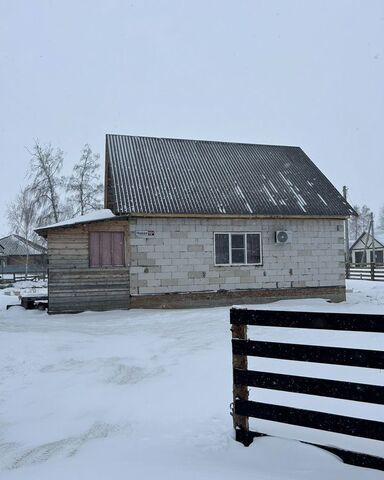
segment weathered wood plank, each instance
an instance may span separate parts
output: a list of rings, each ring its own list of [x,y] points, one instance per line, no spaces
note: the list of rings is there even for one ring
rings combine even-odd
[[[243,341],[234,339],[232,342],[233,354],[243,355],[309,362],[363,367],[384,369],[384,353],[381,351],[350,348],[334,347],[310,345],[294,344],[276,342],[258,341]]]
[[[384,324],[383,315],[373,314],[364,314],[342,313],[319,312],[315,312],[256,310],[239,309],[233,308],[231,311],[231,325],[250,325],[289,328],[320,329],[371,332],[384,333]]]
[[[233,373],[234,377],[234,384],[243,385],[265,389],[278,390],[319,396],[337,398],[379,404],[384,404],[384,387],[380,386],[349,382],[299,376],[247,370],[243,370],[235,368]]]
[[[77,288],[85,289],[89,288],[90,289],[98,289],[102,287],[106,288],[104,280],[99,281],[83,281],[77,285]],[[69,281],[67,282],[52,282],[50,286],[51,289],[73,289],[73,282]],[[125,281],[121,279],[116,279],[114,280],[108,279],[108,287],[113,288],[129,284],[129,280],[127,278]]]
[[[239,400],[235,402],[235,411],[237,415],[242,415],[272,421],[332,432],[384,441],[384,424],[383,422],[345,416],[315,411],[283,406],[243,400]]]
[[[67,301],[68,298],[71,301],[75,301],[78,299],[83,299],[87,298],[93,301],[97,301],[103,298],[111,301],[120,298],[125,298],[129,293],[128,287],[117,291],[103,291],[101,290],[97,291],[65,292],[56,292],[50,293],[49,301]]]
[[[83,306],[88,306],[89,304],[89,309],[96,305],[102,305],[110,307],[112,305],[121,303],[128,304],[129,302],[129,296],[121,296],[112,300],[110,297],[106,296],[105,297],[91,298],[93,297],[72,298],[74,299],[68,298],[61,298],[63,299],[57,298],[51,302],[50,307],[54,305]]]
[[[129,274],[129,269],[125,267],[123,268],[111,268],[97,269],[89,268],[67,269],[53,269],[51,265],[49,268],[50,278],[54,279],[55,278],[61,279],[66,278],[101,278],[99,279],[109,278],[127,275]]]

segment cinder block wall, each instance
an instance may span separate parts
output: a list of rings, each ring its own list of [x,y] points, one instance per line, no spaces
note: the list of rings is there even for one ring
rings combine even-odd
[[[343,224],[342,220],[298,220],[204,219],[132,218],[130,222],[130,256],[131,260],[130,277],[131,295],[141,295],[180,292],[201,292],[205,291],[273,288],[334,287],[345,287]],[[214,232],[253,232],[262,232],[263,266],[214,266]],[[288,230],[292,232],[292,242],[288,244],[275,244],[274,234],[275,230]],[[136,231],[153,230],[155,235],[149,238],[141,238],[135,235]]]

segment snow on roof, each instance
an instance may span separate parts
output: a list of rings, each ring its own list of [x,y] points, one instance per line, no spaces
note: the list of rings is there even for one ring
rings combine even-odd
[[[10,235],[0,239],[0,244],[2,248],[0,248],[0,255],[9,256],[41,255],[46,253],[46,248],[40,245],[25,238],[15,234]]]
[[[56,228],[65,227],[78,224],[87,223],[106,220],[114,218],[116,216],[108,209],[102,209],[96,210],[91,212],[84,215],[79,216],[53,224],[42,227],[35,230],[37,233],[42,234],[47,230]]]

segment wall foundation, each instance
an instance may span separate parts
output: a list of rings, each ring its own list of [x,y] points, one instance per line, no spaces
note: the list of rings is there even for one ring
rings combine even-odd
[[[159,309],[188,308],[230,306],[234,304],[257,304],[268,303],[286,299],[315,298],[322,298],[334,302],[338,302],[345,301],[345,287],[339,286],[332,287],[313,287],[299,288],[277,289],[263,289],[205,292],[173,293],[157,295],[131,295],[130,308],[152,308]]]

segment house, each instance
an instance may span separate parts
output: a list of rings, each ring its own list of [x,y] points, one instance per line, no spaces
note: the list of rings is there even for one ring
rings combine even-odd
[[[354,242],[350,242],[350,250],[349,248],[351,262],[355,264],[371,263],[384,264],[384,233],[380,232],[377,232],[374,237],[375,239],[374,243],[375,247],[375,262],[373,259],[373,239],[372,235],[364,231]]]
[[[4,248],[0,243],[0,269],[3,268],[4,264],[5,264],[4,255]]]
[[[105,165],[105,210],[35,230],[48,240],[49,272],[49,313],[141,307],[188,307],[263,302],[282,298],[321,297],[339,301],[345,299],[344,221],[354,210],[300,148],[294,147],[113,135],[107,135]]]
[[[25,274],[27,265],[27,271],[32,274],[35,273],[46,273],[47,264],[47,249],[44,247],[17,234],[12,234],[0,239],[0,275],[9,274]]]

